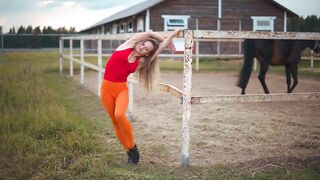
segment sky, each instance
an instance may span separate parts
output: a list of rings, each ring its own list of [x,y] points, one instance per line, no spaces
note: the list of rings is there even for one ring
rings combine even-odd
[[[30,24],[34,27],[39,26],[43,29],[43,26],[50,26],[54,28],[63,27],[69,28],[71,27],[75,27],[77,31],[84,29],[109,16],[124,9],[144,1],[146,0],[0,0],[0,26],[3,26],[3,32],[7,33],[11,27],[15,27],[16,31],[22,24],[25,28]],[[301,16],[305,17],[312,14],[320,16],[320,0],[275,0],[279,3]]]

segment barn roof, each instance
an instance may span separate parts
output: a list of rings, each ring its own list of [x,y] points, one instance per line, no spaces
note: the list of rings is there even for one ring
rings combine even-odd
[[[147,0],[143,2],[128,8],[121,11],[102,20],[94,24],[87,28],[82,30],[83,31],[85,31],[100,25],[104,24],[117,20],[125,18],[131,16],[135,15],[144,11],[166,0]],[[289,16],[298,16],[297,14],[290,10],[274,0],[268,0],[276,6],[287,11]]]
[[[128,8],[121,11],[104,19],[89,27],[82,31],[87,30],[94,27],[104,24],[117,20],[131,16],[135,15],[148,9],[156,5],[165,0],[147,0],[143,2]]]

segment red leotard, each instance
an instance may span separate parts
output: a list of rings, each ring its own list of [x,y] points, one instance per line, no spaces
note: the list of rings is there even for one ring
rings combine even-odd
[[[128,61],[128,57],[133,50],[133,48],[127,48],[129,49],[119,50],[114,52],[109,59],[105,69],[104,78],[106,80],[114,82],[127,82],[127,78],[129,74],[135,72],[139,64],[139,60],[137,59],[136,58],[135,62],[131,63]]]

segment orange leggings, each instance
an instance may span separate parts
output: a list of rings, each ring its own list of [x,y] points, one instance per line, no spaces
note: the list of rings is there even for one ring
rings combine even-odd
[[[128,88],[126,82],[112,82],[107,80],[103,80],[101,87],[101,100],[103,105],[105,109],[108,113],[113,123],[116,134],[120,142],[123,146],[126,151],[134,147],[134,141],[132,128],[131,124],[126,116],[126,112],[128,104],[129,99],[128,94]]]

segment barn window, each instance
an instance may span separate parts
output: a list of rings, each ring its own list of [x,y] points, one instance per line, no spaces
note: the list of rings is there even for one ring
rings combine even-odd
[[[112,29],[112,34],[117,34],[117,24],[113,24]]]
[[[126,23],[122,23],[120,26],[120,33],[125,33],[126,25]]]
[[[139,17],[137,21],[137,31],[139,32],[143,32],[144,30],[144,21],[143,17]]]
[[[110,34],[110,27],[106,27],[105,30],[105,34]]]
[[[252,16],[251,19],[253,19],[253,31],[269,31],[273,32],[274,30],[274,19],[276,19],[276,17],[272,16]]]
[[[128,24],[128,31],[129,33],[133,32],[133,22],[131,20]]]
[[[187,29],[188,27],[188,18],[189,20],[190,16],[182,16],[166,15],[162,15],[162,18],[164,18],[164,31],[168,31],[173,30],[176,28]]]
[[[97,30],[97,34],[101,34],[101,29],[99,27]]]

